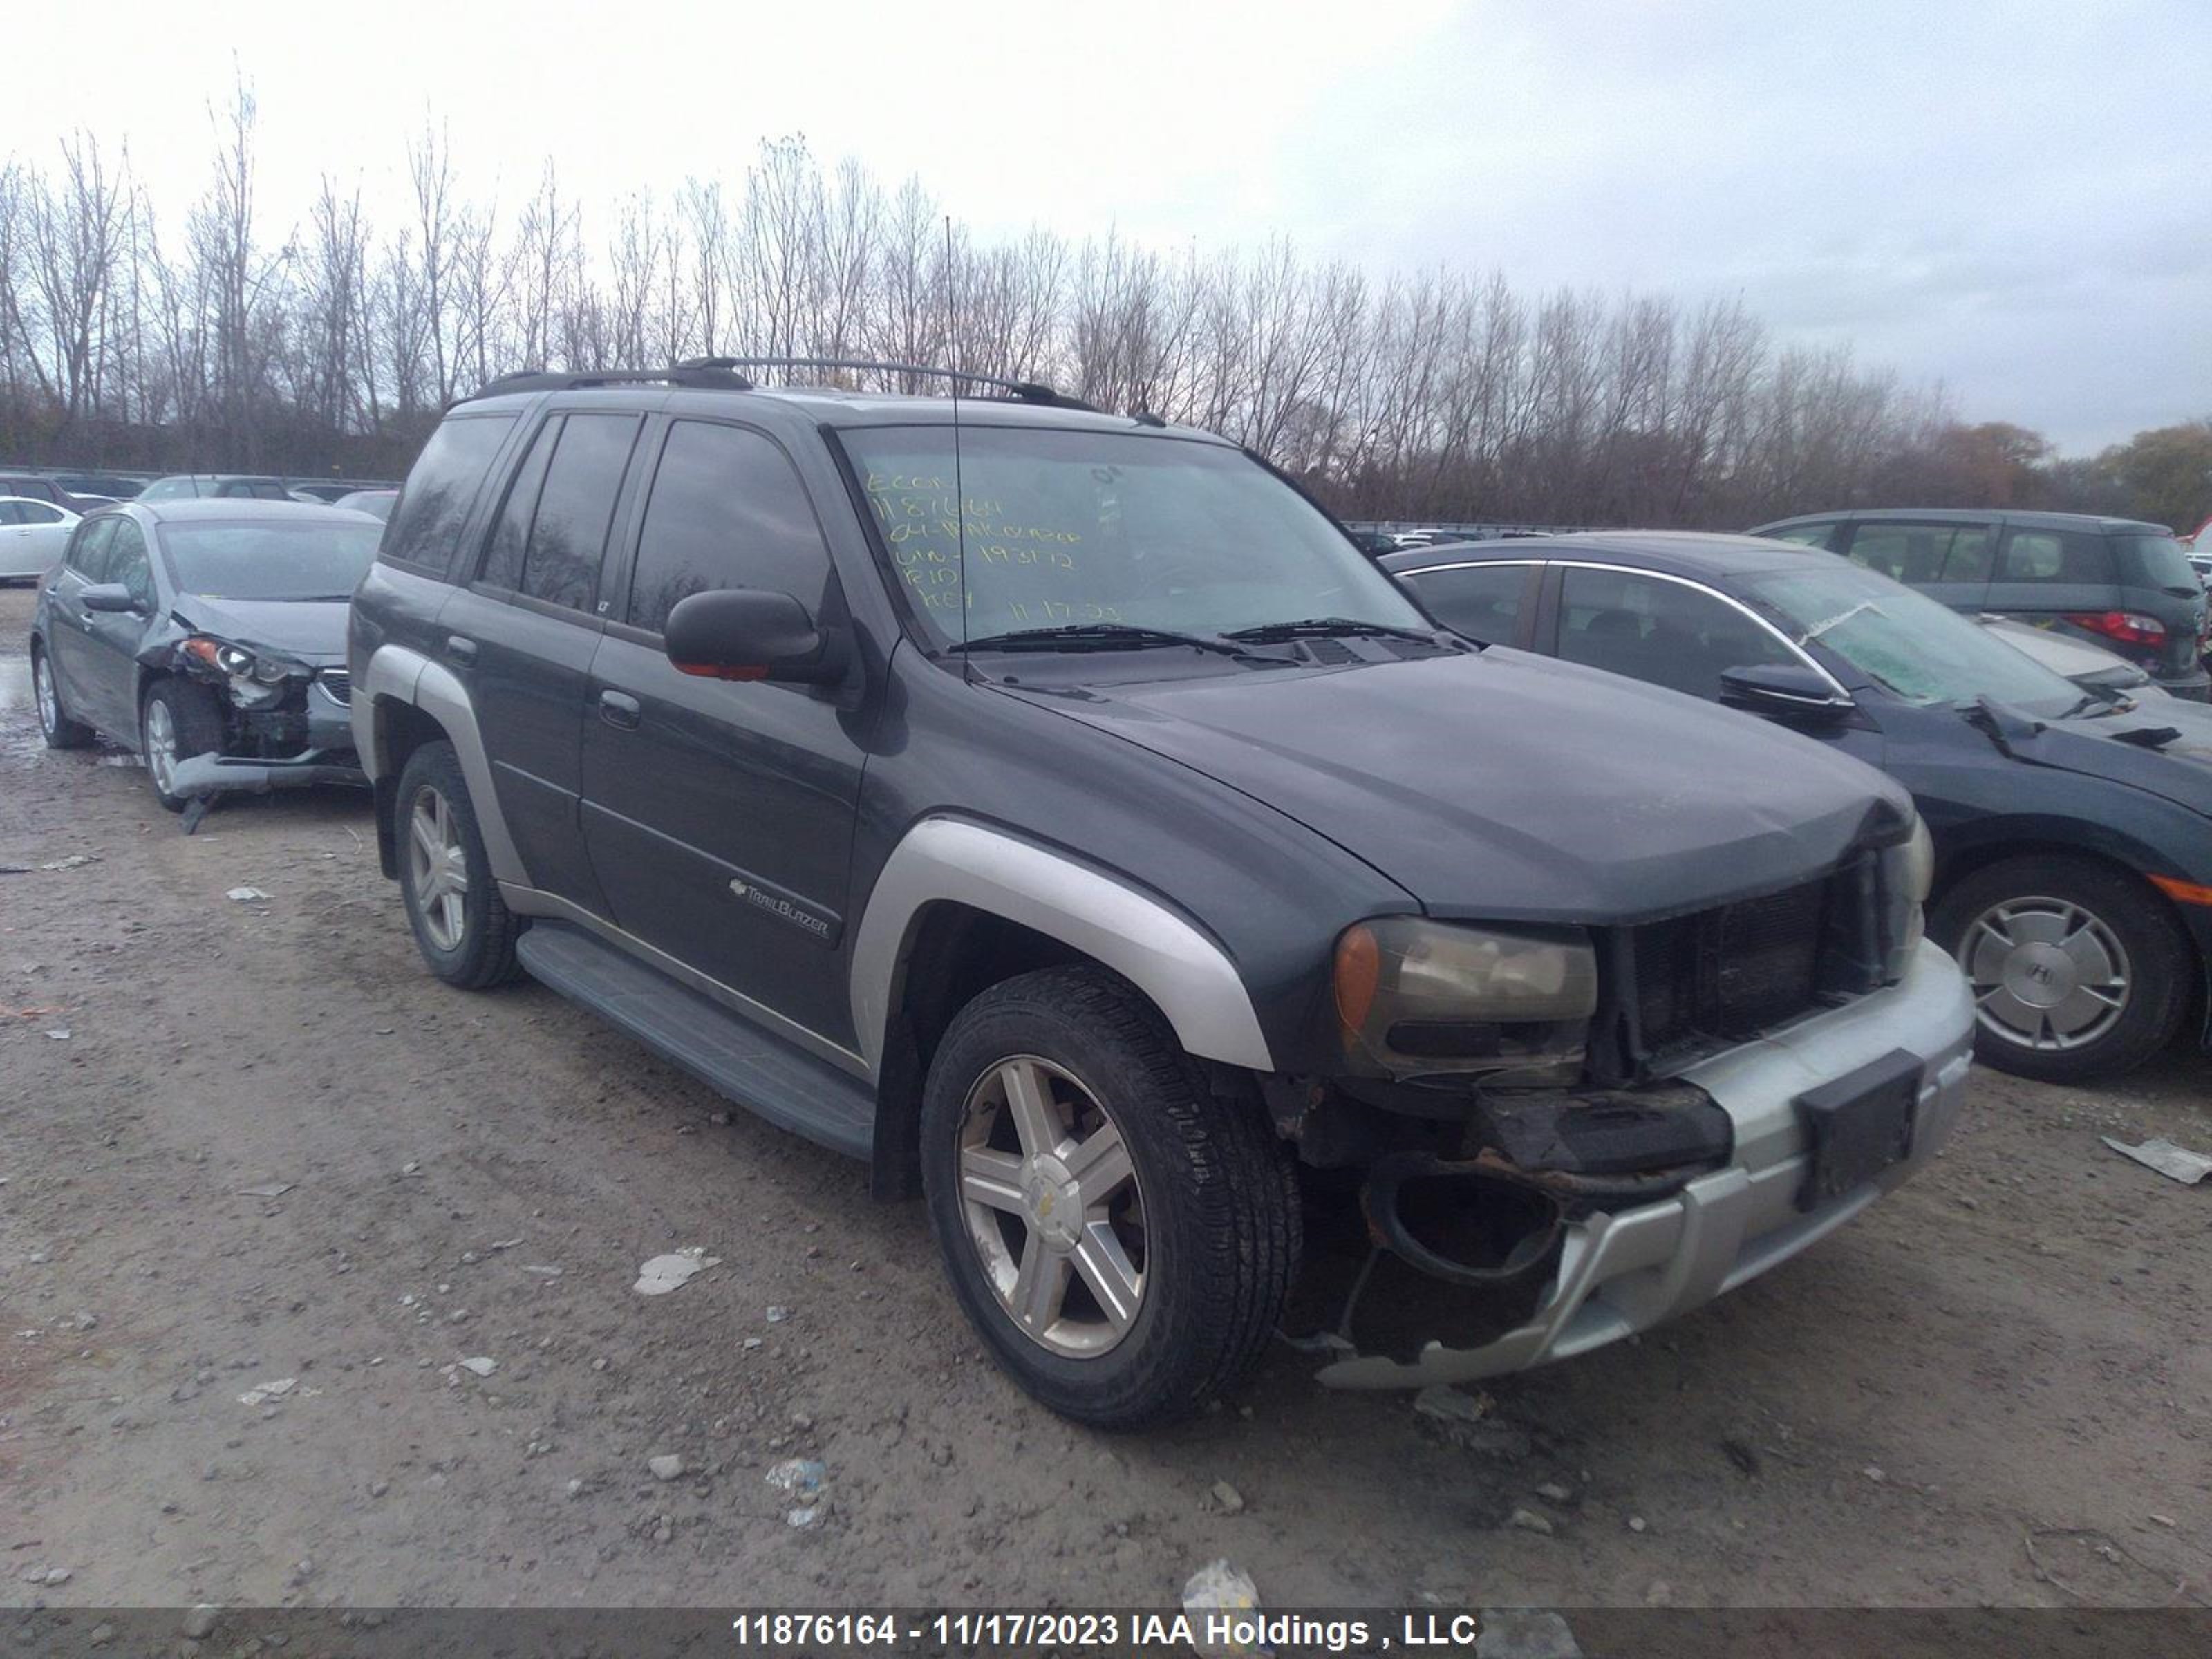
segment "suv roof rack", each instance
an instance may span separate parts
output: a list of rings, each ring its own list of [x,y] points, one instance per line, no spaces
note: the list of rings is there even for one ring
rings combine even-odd
[[[700,359],[666,368],[565,372],[523,370],[496,377],[457,402],[493,396],[538,391],[583,389],[640,383],[663,382],[683,387],[742,391],[754,390],[752,381],[727,371],[723,359]]]
[[[688,360],[680,368],[727,371],[743,368],[821,368],[933,376],[963,385],[988,386],[1003,391],[1019,401],[1097,413],[1095,406],[1041,383],[934,366],[845,358],[800,356],[717,356]]]

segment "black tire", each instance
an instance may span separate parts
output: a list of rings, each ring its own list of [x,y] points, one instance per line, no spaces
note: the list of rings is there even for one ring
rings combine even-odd
[[[91,728],[70,718],[64,708],[58,683],[53,680],[42,643],[33,639],[30,647],[34,703],[38,710],[42,735],[46,747],[57,750],[79,749],[90,745],[95,735]]]
[[[926,1085],[921,1125],[923,1188],[949,1278],[963,1310],[1002,1366],[1032,1395],[1060,1414],[1095,1427],[1127,1429],[1189,1416],[1248,1375],[1278,1324],[1300,1255],[1300,1216],[1295,1168],[1256,1100],[1219,1097],[1157,1011],[1117,975],[1087,965],[1035,971],[991,988],[959,1012],[934,1055]],[[988,1090],[1005,1063],[1040,1061],[1060,1071],[1070,1099],[1092,1096],[1126,1146],[1140,1216],[1141,1288],[1133,1316],[1103,1351],[1071,1357],[1027,1334],[995,1289],[961,1194],[962,1138],[971,1098]],[[1027,1239],[1036,1223],[997,1210],[978,1210],[1005,1239]],[[1071,1266],[1067,1304],[1104,1307]],[[1061,1215],[1097,1215],[1091,1207],[1067,1202]]]
[[[221,750],[224,738],[224,720],[214,694],[209,688],[187,680],[172,678],[157,681],[144,692],[140,706],[139,751],[146,762],[149,782],[161,806],[172,812],[182,811],[189,798],[173,794],[165,782],[151,748],[150,724],[157,705],[164,711],[174,736],[173,754],[177,762]]]
[[[450,742],[438,741],[416,749],[403,769],[395,805],[400,887],[410,924],[421,954],[432,972],[447,983],[466,989],[487,988],[510,981],[520,975],[514,947],[522,925],[504,903],[492,875],[461,766]],[[410,840],[416,813],[434,793],[449,815],[452,840],[458,842],[466,884],[456,906],[447,906],[440,893],[431,893],[431,904],[440,913],[434,921],[426,909],[422,866]],[[447,919],[458,915],[457,927]]]
[[[1978,1012],[1976,1057],[1996,1069],[2047,1081],[2073,1082],[2120,1075],[2157,1054],[2173,1039],[2187,1011],[2198,972],[2188,936],[2161,896],[2139,876],[2091,859],[2060,854],[2032,854],[2006,860],[1966,876],[1943,893],[1929,916],[1929,935],[1956,958],[1974,986]],[[2017,1011],[2037,1013],[2034,1003],[2012,998],[1999,965],[2014,962],[2014,983],[2039,996],[2056,994],[2051,987],[2030,982],[2039,969],[2033,957],[2001,943],[2008,930],[2002,921],[1996,931],[1978,926],[1980,920],[2010,906],[2021,906],[2027,922],[2048,913],[2071,940],[2078,931],[2092,962],[2111,963],[2117,945],[2125,985],[2105,975],[2099,1001],[2117,994],[2118,1007],[2065,1047],[2046,1046],[2056,1031],[2035,1031]],[[2068,971],[2051,957],[2048,966]]]

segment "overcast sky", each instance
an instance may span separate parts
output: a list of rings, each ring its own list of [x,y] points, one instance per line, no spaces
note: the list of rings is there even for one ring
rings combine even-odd
[[[550,153],[587,202],[745,167],[760,137],[800,131],[827,161],[854,154],[890,185],[913,172],[986,238],[1041,223],[1077,237],[1112,228],[1153,244],[1212,248],[1285,232],[1312,255],[1353,258],[1377,273],[1432,264],[1503,270],[1522,290],[1563,283],[1741,296],[1789,339],[1852,342],[1862,360],[1948,385],[1967,419],[2015,419],[2079,453],[2154,425],[2212,415],[2212,0],[1882,0],[1819,7],[1727,0],[1224,5],[1214,0],[914,3],[495,5],[472,0],[326,7],[13,8],[0,151],[51,160],[58,135],[78,125],[122,141],[167,209],[179,210],[203,187],[211,143],[205,106],[241,70],[260,101],[264,209],[273,240],[305,211],[320,172],[361,178],[371,202],[397,200],[404,143],[428,108],[446,122],[468,184],[518,201]]]

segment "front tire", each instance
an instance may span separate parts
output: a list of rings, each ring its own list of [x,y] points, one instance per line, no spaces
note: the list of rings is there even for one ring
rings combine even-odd
[[[2074,1082],[2121,1074],[2148,1060],[2172,1042],[2185,1014],[2196,972],[2189,939],[2162,900],[2136,875],[2081,857],[2038,854],[2008,859],[1969,875],[1946,891],[1929,916],[1929,935],[1954,956],[1970,981],[1977,1006],[1977,1058],[1998,1069],[2047,1081]]]
[[[436,976],[460,988],[483,989],[511,981],[520,974],[514,946],[521,927],[496,889],[457,754],[449,742],[439,741],[416,749],[402,771],[396,805],[400,886],[410,925],[424,962]]]
[[[33,641],[30,652],[34,697],[44,740],[47,747],[57,750],[79,749],[90,745],[94,735],[92,729],[68,717],[64,710],[59,692],[42,645]]]
[[[1296,1270],[1300,1243],[1296,1172],[1256,1102],[1219,1097],[1157,1011],[1117,975],[1088,966],[1046,969],[993,986],[960,1011],[939,1048],[927,1079],[921,1127],[924,1194],[956,1297],[1001,1365],[1030,1394],[1060,1414],[1097,1427],[1130,1428],[1188,1416],[1248,1375],[1277,1324]]]
[[[171,679],[156,682],[144,695],[140,709],[140,752],[145,762],[149,780],[159,804],[167,811],[180,812],[189,799],[173,792],[176,771],[181,761],[221,750],[224,736],[224,721],[213,693],[206,687],[185,680]]]

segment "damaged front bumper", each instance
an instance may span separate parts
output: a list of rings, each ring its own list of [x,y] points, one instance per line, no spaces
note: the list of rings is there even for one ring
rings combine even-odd
[[[345,703],[319,684],[307,692],[303,746],[295,754],[273,757],[205,753],[177,761],[170,793],[190,801],[231,793],[265,793],[277,789],[321,785],[366,786],[368,781],[354,748],[349,712]]]
[[[1655,1201],[1637,1202],[1632,1194],[1505,1216],[1501,1224],[1517,1232],[1493,1265],[1474,1267],[1414,1260],[1385,1232],[1358,1295],[1394,1290],[1373,1272],[1425,1274],[1440,1303],[1455,1290],[1488,1291],[1488,1314],[1509,1309],[1503,1329],[1462,1346],[1432,1340],[1408,1358],[1353,1352],[1341,1336],[1301,1344],[1336,1352],[1317,1379],[1332,1387],[1381,1389],[1477,1380],[1577,1355],[1656,1325],[1728,1291],[1834,1231],[1936,1154],[1954,1126],[1970,1065],[1974,1018],[1966,983],[1948,956],[1923,941],[1900,982],[1690,1066],[1677,1080],[1701,1088],[1731,1121],[1734,1147],[1725,1164],[1692,1176]],[[1907,1154],[1850,1188],[1806,1203],[1814,1164],[1810,1115],[1801,1103],[1841,1079],[1879,1070],[1899,1054],[1917,1062]],[[1486,1181],[1480,1165],[1447,1166],[1444,1179]]]

